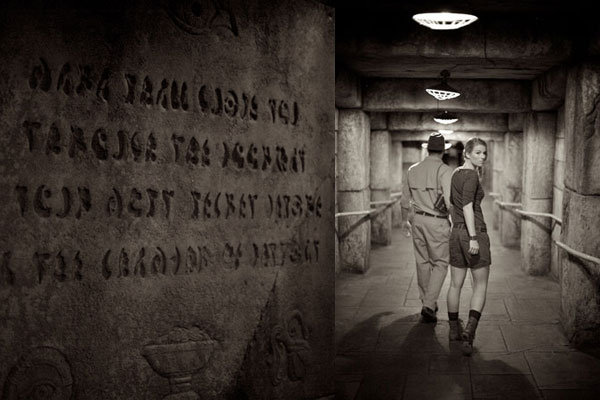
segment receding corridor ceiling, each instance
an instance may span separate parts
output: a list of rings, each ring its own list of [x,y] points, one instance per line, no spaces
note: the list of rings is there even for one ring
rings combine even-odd
[[[448,2],[432,0],[418,1],[378,1],[362,2],[352,1],[336,2],[336,64],[367,77],[402,78],[437,78],[442,69],[450,70],[453,79],[504,79],[531,80],[543,72],[576,56],[578,52],[594,45],[587,42],[591,30],[597,25],[589,17],[591,4],[579,5],[575,2],[557,1],[478,1]],[[474,13],[480,19],[466,27],[452,31],[433,31],[414,22],[411,17],[417,12],[446,11]]]

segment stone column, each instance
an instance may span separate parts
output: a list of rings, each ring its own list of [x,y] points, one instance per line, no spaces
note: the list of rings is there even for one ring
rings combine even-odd
[[[340,109],[338,117],[338,139],[337,143],[338,169],[337,191],[339,212],[369,210],[370,206],[369,175],[369,153],[370,131],[369,117],[364,111],[357,110]],[[367,272],[369,259],[371,224],[368,214],[360,216],[344,216],[338,218],[339,257],[341,269],[362,272]]]
[[[562,242],[574,249],[595,257],[600,257],[600,229],[600,176],[598,172],[600,168],[600,111],[597,107],[600,96],[600,63],[575,66],[569,71],[565,99],[565,152],[566,156],[564,185]],[[598,289],[599,284],[600,266],[569,255],[561,250],[562,273],[561,278],[561,299],[562,305],[561,320],[568,336],[576,344],[600,344],[600,293]]]
[[[564,107],[561,107],[557,113],[554,160],[553,207],[552,213],[556,216],[562,219],[563,209],[564,176],[565,164],[565,122]],[[561,240],[562,227],[561,224],[553,223],[551,247],[552,248],[551,261],[551,276],[555,279],[560,282],[561,275],[560,260],[560,248],[553,242],[556,240]]]
[[[532,112],[527,114],[524,125],[523,138],[523,176],[522,195],[523,211],[550,213],[552,209],[552,196],[554,149],[556,122],[556,114],[552,112]],[[550,269],[551,239],[551,226],[552,222],[549,218],[524,216],[521,225],[521,244],[522,268],[530,275],[543,275],[548,273]]]
[[[500,194],[502,202],[521,202],[522,176],[523,153],[522,148],[522,132],[511,131],[506,133],[505,137],[504,160],[503,183]],[[504,208],[502,211],[500,231],[501,235],[501,242],[504,246],[511,247],[518,247],[520,242],[521,226],[521,217],[509,208]]]
[[[399,193],[402,191],[403,159],[403,145],[401,141],[392,141],[392,144],[390,154],[390,168],[391,190],[392,193]],[[392,207],[392,227],[400,227],[402,222],[401,207],[400,203],[398,200]],[[393,200],[398,199],[395,196]]]
[[[505,159],[504,161],[505,141],[493,141],[492,166],[492,172],[493,176],[492,181],[492,192],[500,194],[504,185],[503,175]],[[493,208],[493,229],[498,230],[500,229],[502,211],[498,205],[494,203]]]
[[[370,136],[370,179],[371,201],[377,202],[390,200],[390,164],[389,160],[391,141],[389,131],[385,130],[373,130]],[[375,215],[371,222],[371,242],[378,244],[387,245],[391,244],[392,218],[391,207],[388,206],[382,211]],[[377,205],[376,209],[383,206]]]

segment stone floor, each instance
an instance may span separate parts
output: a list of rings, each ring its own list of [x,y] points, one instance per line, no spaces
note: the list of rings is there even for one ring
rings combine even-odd
[[[498,232],[491,231],[492,259],[487,301],[474,343],[475,351],[471,357],[464,357],[460,351],[460,344],[448,341],[447,307],[445,299],[449,281],[448,275],[440,296],[437,324],[419,323],[421,305],[418,295],[411,239],[405,236],[401,230],[395,230],[392,245],[372,249],[370,270],[365,275],[342,273],[336,279],[336,399],[405,399],[598,399],[600,387],[600,358],[571,348],[559,322],[560,286],[550,278],[526,276],[520,269],[520,255],[518,250],[503,248],[499,243]],[[471,292],[470,277],[467,277],[461,298],[460,317],[466,320]],[[490,216],[488,202],[483,213]]]

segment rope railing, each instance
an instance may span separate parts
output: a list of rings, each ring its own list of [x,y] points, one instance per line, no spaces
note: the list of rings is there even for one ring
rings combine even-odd
[[[494,200],[494,204],[495,203],[502,207],[522,207],[522,203],[508,202],[503,202],[498,200]]]
[[[392,193],[396,199],[389,200],[373,201],[370,202],[370,206],[376,206],[380,205],[383,206],[375,209],[355,211],[340,212],[335,214],[335,217],[350,216],[368,215],[373,214],[377,214],[385,209],[391,205],[399,201],[402,193]]]
[[[594,257],[576,250],[561,242],[557,240],[553,240],[556,245],[560,247],[567,252],[577,257],[594,263],[600,265],[600,258]]]
[[[501,197],[501,194],[496,192],[491,192],[487,194],[492,197],[497,198]]]
[[[518,209],[514,210],[514,211],[522,215],[531,216],[535,216],[552,218],[554,220],[558,223],[562,225],[562,219],[559,218],[553,214],[547,213],[536,212],[526,211]]]
[[[392,192],[390,195],[390,197],[394,198],[395,197],[400,197],[402,196],[402,192]]]

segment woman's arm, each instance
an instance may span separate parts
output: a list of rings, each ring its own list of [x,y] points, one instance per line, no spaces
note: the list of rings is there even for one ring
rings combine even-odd
[[[475,221],[473,207],[473,202],[469,202],[469,203],[463,206],[463,211],[465,222],[466,227],[470,237],[469,246],[469,254],[477,254],[479,250],[479,245],[476,236]]]

